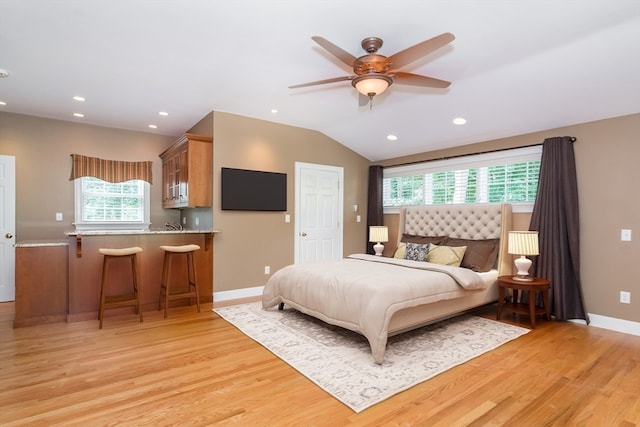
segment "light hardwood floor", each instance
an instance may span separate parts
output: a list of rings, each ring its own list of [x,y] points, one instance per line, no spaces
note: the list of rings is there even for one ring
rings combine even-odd
[[[83,426],[122,425],[140,426],[191,425],[272,426],[382,426],[640,426],[640,337],[569,323],[541,321],[531,333],[414,387],[360,413],[356,414],[211,311],[211,306],[205,306],[199,315],[193,307],[171,309],[168,320],[163,319],[160,312],[145,312],[144,323],[139,323],[135,315],[106,318],[103,330],[99,330],[97,320],[69,324],[63,323],[12,329],[11,302],[0,305],[0,426]],[[476,312],[487,317],[496,316],[494,306]],[[528,318],[516,319],[526,326]]]

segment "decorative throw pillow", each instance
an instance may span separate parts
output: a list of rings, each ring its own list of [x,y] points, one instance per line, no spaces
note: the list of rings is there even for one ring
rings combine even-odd
[[[427,261],[427,257],[429,250],[429,245],[412,243],[406,243],[406,252],[405,259],[409,260],[420,261]]]
[[[457,247],[445,246],[441,246],[430,244],[427,257],[428,262],[439,264],[459,267],[464,256],[466,246]]]
[[[394,253],[393,258],[401,259],[405,259],[406,257],[406,243],[405,243],[400,242]]]
[[[499,249],[499,239],[487,239],[477,240],[457,238],[448,238],[442,243],[451,246],[466,246],[467,248],[460,266],[478,272],[484,272],[489,271],[495,267]]]

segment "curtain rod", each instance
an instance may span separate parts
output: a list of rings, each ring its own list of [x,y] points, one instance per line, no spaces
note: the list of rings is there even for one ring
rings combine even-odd
[[[396,167],[428,162],[435,161],[447,160],[462,157],[477,155],[493,153],[505,151],[514,149],[525,148],[533,147],[543,145],[542,143],[533,144],[515,147],[506,148],[490,150],[479,152],[466,154],[462,154],[431,159],[427,160],[421,160],[391,165],[386,167]],[[568,137],[571,143],[577,141],[576,137],[570,136],[572,137]]]

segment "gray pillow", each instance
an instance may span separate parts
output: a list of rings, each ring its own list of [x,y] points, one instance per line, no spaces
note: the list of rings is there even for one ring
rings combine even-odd
[[[420,261],[426,261],[429,248],[429,244],[406,243],[406,252],[405,259],[409,260]]]

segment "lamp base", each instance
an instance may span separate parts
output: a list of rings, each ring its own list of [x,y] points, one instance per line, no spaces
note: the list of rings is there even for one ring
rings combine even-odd
[[[384,245],[379,242],[373,246],[373,247],[376,256],[382,256],[382,253],[384,249]]]
[[[517,274],[513,276],[513,280],[524,281],[531,281],[534,279],[528,274],[529,269],[533,262],[524,256],[520,257],[515,259],[514,263],[517,269]]]
[[[527,282],[532,281],[535,279],[531,276],[529,275],[515,275],[511,277],[513,280]]]

